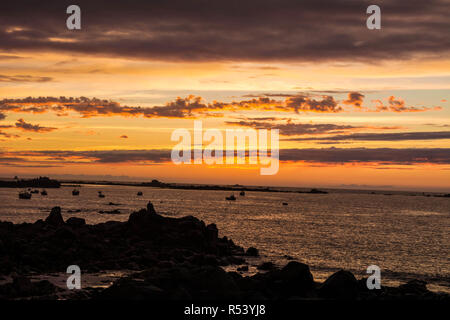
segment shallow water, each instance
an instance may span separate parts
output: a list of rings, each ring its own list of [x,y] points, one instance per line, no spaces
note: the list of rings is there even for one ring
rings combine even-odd
[[[63,187],[59,189],[48,189],[48,197],[33,193],[32,200],[19,200],[16,189],[0,188],[0,220],[18,222],[33,222],[39,219],[45,219],[53,206],[61,206],[64,218],[75,216],[85,218],[88,223],[97,223],[110,220],[123,221],[128,219],[129,213],[146,206],[147,201],[152,201],[158,213],[175,217],[192,215],[209,223],[217,223],[221,236],[225,235],[243,247],[255,246],[261,251],[263,261],[270,260],[280,265],[287,264],[284,254],[309,265],[316,280],[322,281],[333,272],[342,268],[350,270],[360,277],[364,275],[367,266],[374,264],[381,268],[383,285],[396,285],[410,279],[423,279],[429,283],[429,289],[450,292],[449,238],[450,232],[450,198],[353,193],[305,194],[257,192],[246,192],[246,196],[241,197],[236,193],[237,201],[226,201],[225,197],[230,195],[230,191],[207,191],[88,185],[82,185],[79,197],[71,196],[72,187]],[[97,211],[119,209],[122,214],[116,215],[101,214]],[[99,198],[96,193],[101,189],[106,198]],[[70,213],[66,211],[81,209],[80,213]],[[138,198],[137,191],[143,191],[144,196]],[[110,207],[109,202],[120,203]],[[258,259],[254,264],[262,262]]]

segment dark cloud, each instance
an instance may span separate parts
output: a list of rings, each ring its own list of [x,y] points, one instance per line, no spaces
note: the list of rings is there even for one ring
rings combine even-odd
[[[80,162],[87,163],[111,163],[134,162],[150,162],[154,163],[167,162],[171,161],[171,150],[165,149],[157,149],[155,150],[122,150],[88,151],[62,151],[54,150],[32,151],[27,151],[7,152],[7,156],[12,156],[19,157],[19,159],[26,159],[29,157],[36,157],[41,158],[42,161],[48,161],[70,163]]]
[[[278,129],[281,135],[290,136],[295,135],[314,134],[337,133],[347,130],[363,128],[363,127],[348,125],[324,124],[296,123],[291,122],[283,123],[276,123],[269,121],[250,121],[243,120],[239,121],[229,121],[225,122],[226,124],[235,125],[254,128],[255,129]]]
[[[342,102],[345,104],[352,105],[356,107],[360,108],[363,102],[364,96],[364,95],[358,92],[350,92],[348,95],[348,99]]]
[[[292,97],[296,95],[297,94],[279,93],[262,93],[260,94],[247,94],[242,96],[242,97],[247,98],[251,98],[268,97]]]
[[[355,133],[351,134],[330,136],[322,137],[294,138],[286,139],[284,140],[297,141],[393,141],[416,140],[429,140],[450,139],[450,131],[443,131],[439,132],[409,132],[387,133]]]
[[[289,97],[286,101],[288,107],[293,108],[297,112],[302,111],[325,112],[339,112],[343,111],[342,107],[338,106],[337,103],[332,96],[324,96],[322,100],[318,100],[312,99],[302,95],[299,95],[294,97]]]
[[[450,164],[450,149],[430,148],[413,149],[373,148],[374,149],[358,148],[333,148],[309,149],[280,149],[280,161],[296,162],[300,161],[316,163],[332,164],[349,163],[375,163],[381,165],[395,164],[404,165],[423,164],[427,163],[438,164]],[[57,165],[75,163],[82,163],[86,164],[99,163],[109,164],[120,163],[153,164],[171,162],[170,154],[172,150],[164,149],[154,149],[152,150],[116,150],[94,151],[58,151],[54,150],[38,151],[30,151],[0,152],[0,159],[10,158],[19,163],[24,161],[29,162],[27,157],[32,157],[36,163],[50,165]]]
[[[0,82],[47,82],[52,81],[52,77],[45,77],[26,75],[16,75],[12,76],[4,75],[0,75]]]
[[[34,125],[30,123],[25,122],[23,119],[18,119],[16,123],[15,124],[16,128],[18,128],[24,131],[29,131],[43,133],[50,132],[56,130],[56,128],[50,127],[43,127],[38,124]]]
[[[382,164],[402,164],[406,165],[426,163],[443,164],[450,164],[450,149],[403,149],[381,148],[365,149],[367,148],[332,148],[322,149],[286,149],[280,150],[280,161],[302,161],[328,163],[358,163],[376,162]]]
[[[331,134],[336,134],[349,131],[365,129],[380,130],[390,130],[399,129],[402,127],[390,126],[360,126],[346,125],[301,123],[293,122],[292,119],[271,117],[253,118],[245,118],[239,121],[225,121],[226,124],[252,128],[257,129],[276,129],[280,130],[280,134],[285,136],[302,135]],[[310,140],[310,138],[299,138],[298,140]],[[286,120],[286,123],[280,123],[276,121]],[[296,138],[295,138],[285,140],[297,140]],[[326,141],[326,138],[322,139]]]
[[[406,59],[414,57],[446,57],[450,48],[449,34],[450,22],[448,18],[449,4],[448,0],[411,0],[406,3],[401,0],[384,1],[380,3],[382,14],[382,30],[370,30],[366,28],[366,8],[374,2],[367,0],[334,1],[330,0],[317,1],[313,0],[218,0],[214,1],[196,0],[109,1],[103,0],[94,1],[80,0],[76,2],[82,9],[82,31],[67,31],[65,24],[67,6],[74,3],[68,0],[39,2],[31,0],[17,1],[3,1],[0,5],[0,49],[7,50],[36,52],[53,51],[95,55],[182,61],[232,60],[237,61],[363,61],[372,63],[392,59]]]

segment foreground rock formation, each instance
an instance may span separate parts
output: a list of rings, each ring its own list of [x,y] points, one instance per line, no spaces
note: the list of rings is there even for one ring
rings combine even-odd
[[[69,265],[79,265],[84,273],[106,270],[136,270],[131,274],[121,278],[107,289],[85,289],[74,293],[70,298],[79,299],[152,299],[156,300],[223,299],[279,300],[292,299],[418,299],[449,300],[449,296],[428,291],[424,282],[412,281],[396,288],[383,287],[379,290],[368,290],[364,280],[357,280],[349,271],[338,271],[323,283],[315,282],[308,266],[292,260],[280,270],[275,266],[264,269],[269,271],[247,277],[235,272],[225,272],[221,266],[232,264],[245,265],[245,257],[258,255],[257,248],[250,248],[246,251],[225,237],[219,239],[217,227],[213,224],[208,225],[192,216],[177,219],[159,216],[150,202],[147,208],[131,214],[127,222],[109,222],[88,226],[83,219],[73,217],[64,222],[60,207],[54,207],[45,221],[39,220],[32,224],[27,223],[15,225],[9,222],[0,222],[0,278],[12,276],[12,281],[0,286],[0,299],[56,299],[61,289],[44,280],[32,282],[27,276],[31,274],[41,274],[53,272],[64,272]]]

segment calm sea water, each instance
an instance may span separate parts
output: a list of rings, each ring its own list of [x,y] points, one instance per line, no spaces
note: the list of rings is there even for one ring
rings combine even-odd
[[[112,186],[82,185],[78,198],[71,195],[72,186],[58,189],[48,189],[48,196],[33,194],[32,200],[19,200],[17,189],[0,188],[0,220],[18,222],[32,222],[46,217],[53,206],[61,206],[64,218],[75,216],[85,218],[88,223],[98,223],[110,220],[125,221],[130,213],[146,206],[147,201],[152,201],[157,211],[164,215],[177,217],[191,215],[210,223],[216,223],[222,236],[227,236],[243,247],[254,246],[261,250],[262,258],[250,260],[250,271],[256,271],[255,266],[263,261],[271,261],[282,266],[287,263],[286,254],[309,265],[316,280],[322,281],[332,273],[342,268],[350,270],[360,277],[364,275],[367,266],[374,264],[380,266],[382,273],[382,284],[397,285],[411,279],[427,280],[429,289],[450,292],[450,198],[352,193],[306,194],[255,192],[247,192],[243,198],[236,193],[237,201],[226,201],[225,197],[230,195],[230,191],[204,191]],[[118,215],[101,214],[97,211],[119,209],[122,213]],[[101,189],[106,198],[99,198],[96,193]],[[135,194],[142,190],[145,196],[139,197]],[[69,213],[68,210],[82,210],[78,213]],[[109,202],[121,204],[117,206],[109,206]]]

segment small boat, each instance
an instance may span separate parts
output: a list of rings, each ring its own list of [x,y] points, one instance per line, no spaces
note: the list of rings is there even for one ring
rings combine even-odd
[[[35,190],[30,191],[31,194],[39,194],[39,190],[35,189]]]
[[[143,194],[140,190],[138,193],[137,191],[137,196],[143,196]]]
[[[19,195],[19,199],[31,199],[32,195],[30,192],[24,191],[22,192],[20,192]]]
[[[225,198],[227,199],[225,200],[234,201],[236,200],[236,197],[233,195],[230,196]]]
[[[43,190],[39,193],[43,196],[47,196],[48,195],[46,190]]]
[[[73,190],[72,191],[72,195],[74,196],[78,196],[80,192],[79,190],[75,189]]]
[[[98,196],[99,198],[103,198],[106,196],[101,192],[103,191],[98,191]]]
[[[240,194],[240,196],[245,196],[245,191],[241,191]]]

